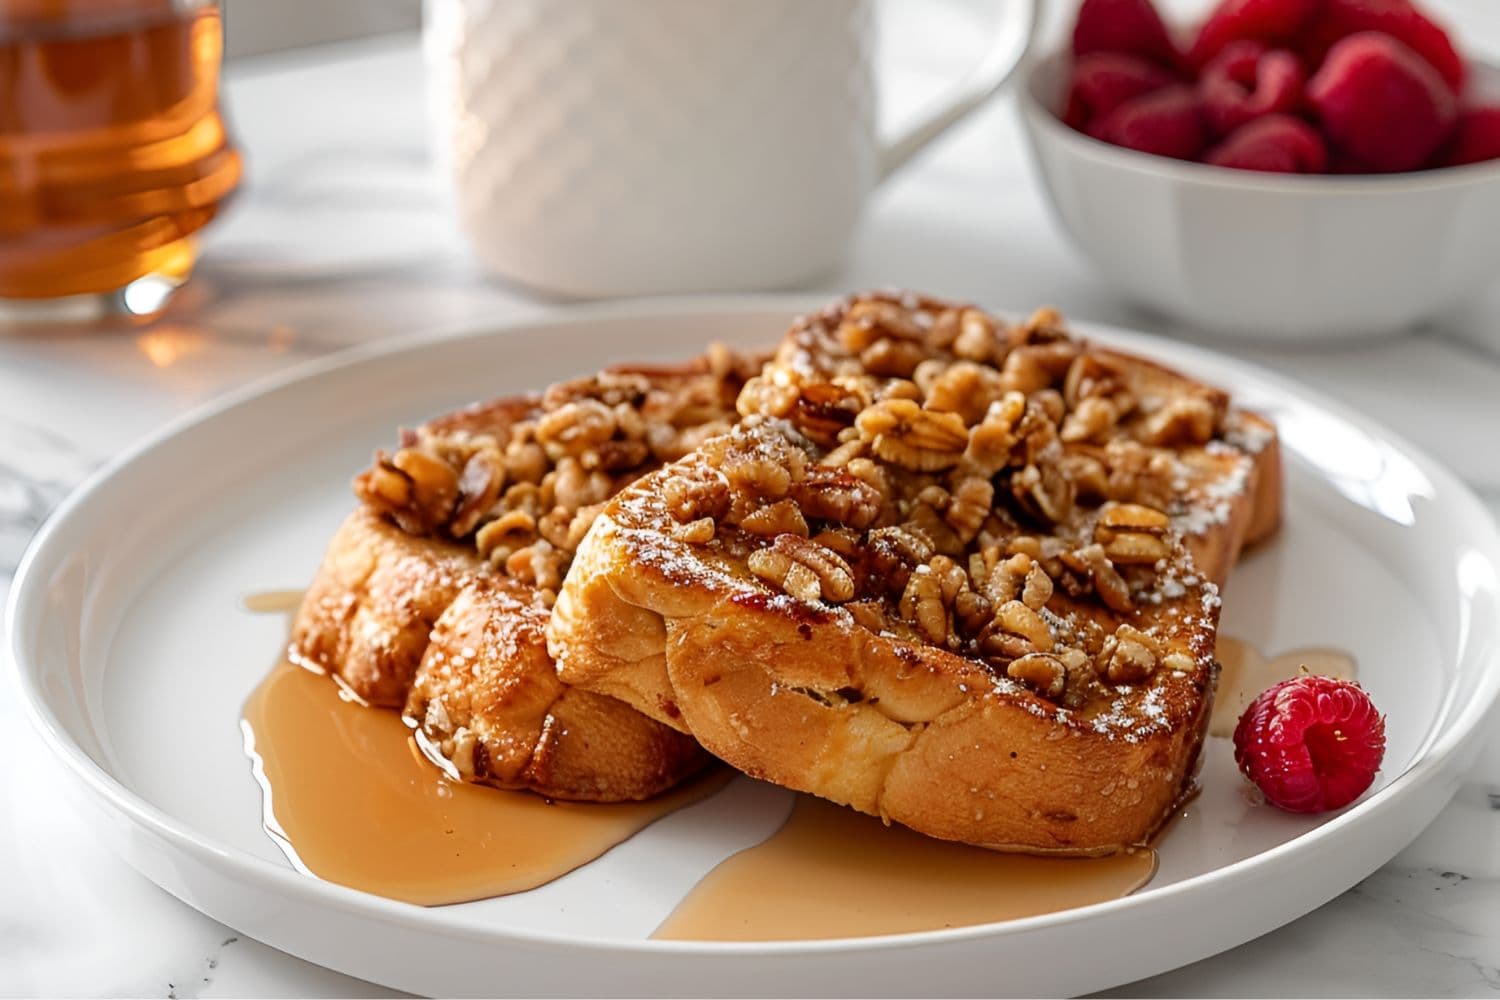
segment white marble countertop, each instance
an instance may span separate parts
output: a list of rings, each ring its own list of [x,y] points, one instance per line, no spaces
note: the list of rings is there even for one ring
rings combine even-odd
[[[0,337],[0,594],[30,533],[67,489],[96,464],[183,410],[265,373],[347,346],[398,333],[487,323],[557,308],[484,276],[465,254],[426,151],[420,64],[414,37],[395,37],[239,64],[228,75],[233,126],[249,156],[249,180],[233,211],[211,232],[198,276],[160,321],[139,330]],[[8,671],[0,680],[0,995],[373,995],[383,989],[312,966],[236,934],[168,896],[100,847],[71,815],[48,806],[60,775],[25,722]],[[1364,883],[1298,921],[1236,950],[1118,991],[1118,995],[1500,995],[1500,751],[1496,747],[1426,834]],[[1047,217],[1008,102],[1002,99],[878,192],[845,268],[816,291],[899,284],[1009,308],[1052,302],[1074,317],[1159,329],[1164,324],[1134,311],[1096,279]],[[1395,341],[1338,350],[1226,347],[1376,415],[1448,463],[1500,512],[1500,286],[1486,299],[1440,326]],[[954,52],[911,47],[900,57],[891,105],[909,107],[949,72]],[[1442,6],[1484,47],[1500,49],[1500,15],[1454,0]],[[971,13],[938,8],[921,30],[946,32]]]

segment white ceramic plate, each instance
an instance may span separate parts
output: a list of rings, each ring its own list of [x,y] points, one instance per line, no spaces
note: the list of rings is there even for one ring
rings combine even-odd
[[[1012,923],[872,939],[749,944],[650,941],[646,936],[698,878],[726,855],[769,834],[787,812],[789,793],[741,780],[713,799],[667,818],[592,864],[536,892],[431,910],[369,896],[294,872],[261,829],[261,805],[236,726],[242,702],[274,660],[286,633],[284,620],[240,610],[244,594],[304,585],[351,502],[346,481],[395,430],[474,398],[522,390],[615,361],[684,358],[713,338],[744,346],[771,343],[800,302],[702,301],[574,311],[568,318],[446,338],[409,340],[352,352],[243,392],[178,423],[97,475],[65,503],[33,543],[13,590],[8,619],[15,664],[34,719],[75,779],[67,789],[104,838],[145,875],[198,909],[276,947],[343,972],[417,992],[452,994],[1059,994],[1107,987],[1175,967],[1245,941],[1316,907],[1374,870],[1414,837],[1451,796],[1500,681],[1500,540],[1486,512],[1453,476],[1380,427],[1245,366],[1196,349],[1119,331],[1090,330],[1100,338],[1151,354],[1225,386],[1278,421],[1286,444],[1289,518],[1281,537],[1247,559],[1227,590],[1224,629],[1274,652],[1316,644],[1346,648],[1359,658],[1362,681],[1388,715],[1389,752],[1374,790],[1332,817],[1300,818],[1248,804],[1223,739],[1208,746],[1203,793],[1161,846],[1161,873],[1147,889],[1125,900]]]

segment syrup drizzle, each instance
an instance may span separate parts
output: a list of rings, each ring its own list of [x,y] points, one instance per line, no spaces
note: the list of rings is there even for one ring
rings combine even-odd
[[[242,726],[247,750],[264,794],[266,828],[297,868],[324,879],[386,897],[424,905],[441,905],[521,892],[545,884],[598,857],[663,816],[712,795],[730,781],[725,768],[646,802],[614,804],[552,802],[527,792],[502,790],[450,780],[420,753],[398,713],[362,707],[341,697],[341,690],[326,677],[283,660],[246,703]]]
[[[1120,898],[1146,885],[1157,869],[1156,851],[1146,849],[1099,858],[1054,858],[1002,853],[934,839],[816,798],[800,795],[786,824],[772,837],[725,860],[698,883],[652,936],[659,939],[760,941],[860,937],[975,925],[1032,916]]]
[[[1299,675],[1304,669],[1311,674],[1349,680],[1357,678],[1357,664],[1352,654],[1332,648],[1320,647],[1297,649],[1269,658],[1265,657],[1253,643],[1222,634],[1218,635],[1216,655],[1222,667],[1208,732],[1214,737],[1231,738],[1240,717],[1259,694],[1276,683]]]
[[[282,660],[251,696],[242,722],[247,752],[264,793],[266,829],[300,871],[394,899],[431,906],[480,899],[536,888],[592,860],[657,819],[718,792],[732,776],[725,768],[648,802],[611,805],[548,802],[538,796],[452,781],[426,759],[397,713],[364,708],[324,674]],[[1049,858],[999,853],[933,839],[812,797],[800,795],[786,824],[770,838],[725,860],[696,885],[652,936],[665,939],[734,940],[828,939],[931,930],[1014,919],[1120,898],[1150,882],[1158,859],[1151,849],[1094,859]],[[245,609],[263,614],[295,611],[301,592],[280,591],[244,598]]]

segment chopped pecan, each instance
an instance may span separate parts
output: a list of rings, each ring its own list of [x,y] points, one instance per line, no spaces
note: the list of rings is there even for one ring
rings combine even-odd
[[[1060,429],[1060,440],[1069,443],[1098,441],[1115,428],[1120,416],[1115,403],[1107,397],[1091,396],[1081,400],[1075,409],[1067,415]]]
[[[1074,483],[1077,501],[1097,502],[1109,496],[1109,476],[1104,464],[1094,455],[1079,451],[1069,450],[1063,455],[1060,464],[1064,474]]]
[[[865,348],[859,354],[861,364],[866,371],[876,376],[906,378],[911,377],[918,365],[926,356],[926,350],[922,344],[916,341],[892,339],[880,339]]]
[[[536,422],[535,437],[554,458],[566,455],[579,455],[612,438],[616,430],[616,419],[613,410],[598,400],[585,398],[569,402],[541,416]]]
[[[995,620],[1005,632],[1024,638],[1035,650],[1047,652],[1052,649],[1054,640],[1049,627],[1039,613],[1022,602],[1013,600],[1000,605],[995,612]]]
[[[791,414],[798,401],[800,393],[797,387],[791,384],[775,382],[763,376],[756,375],[746,382],[737,399],[737,411],[743,416],[761,415],[782,418]]]
[[[1105,554],[1116,564],[1152,564],[1170,555],[1171,547],[1165,536],[1169,525],[1167,515],[1153,508],[1136,504],[1109,504],[1102,510],[1095,527],[1095,540],[1103,545]]]
[[[514,439],[507,444],[504,457],[506,477],[511,482],[539,483],[551,467],[551,463],[543,447],[534,441]]]
[[[1073,510],[1076,495],[1074,484],[1063,471],[1060,451],[1052,461],[1044,461],[1028,465],[1014,475],[1011,480],[1012,493],[1024,507],[1050,523],[1063,522]]]
[[[987,572],[979,583],[980,589],[991,602],[998,605],[1014,600],[1020,595],[1027,575],[1036,564],[1030,554],[1018,553],[1001,560],[997,549],[986,549],[981,557]]]
[[[965,461],[986,477],[991,476],[1010,463],[1013,450],[1020,439],[1017,431],[1026,411],[1026,397],[1018,392],[1010,392],[990,405],[983,418],[972,430],[964,455]]]
[[[1040,610],[1052,596],[1053,590],[1052,580],[1039,563],[1034,563],[1026,575],[1021,597],[1023,604],[1034,610]]]
[[[1101,545],[1095,543],[1081,548],[1071,554],[1080,568],[1088,573],[1099,596],[1107,606],[1116,611],[1125,612],[1134,609],[1129,586],[1109,559]]]
[[[1031,400],[1038,406],[1049,421],[1056,425],[1062,422],[1066,413],[1066,406],[1060,392],[1053,388],[1045,388],[1038,391],[1031,396]]]
[[[1001,343],[999,332],[993,320],[979,309],[964,309],[958,319],[958,330],[953,345],[953,351],[959,358],[982,363],[995,363],[1000,355]]]
[[[838,338],[846,350],[859,353],[880,339],[888,337],[918,341],[922,340],[924,331],[911,314],[895,303],[876,299],[863,299],[849,306],[838,329]]]
[[[977,424],[984,418],[991,404],[1005,395],[1002,376],[992,367],[968,361],[957,361],[947,367],[934,379],[926,390],[926,407],[932,410],[957,413],[967,426]]]
[[[948,610],[942,596],[942,583],[924,564],[916,568],[909,578],[898,605],[898,612],[902,618],[913,623],[929,641],[936,644],[945,643],[950,633]]]
[[[826,529],[813,536],[813,540],[835,552],[847,560],[857,558],[863,551],[863,540],[860,532],[844,527]]]
[[[951,605],[959,593],[969,588],[969,583],[966,571],[953,559],[945,555],[936,555],[928,563],[929,572],[940,581],[941,593],[945,605]]]
[[[965,636],[976,636],[993,619],[994,613],[993,605],[985,596],[971,589],[964,589],[959,591],[953,601],[952,609],[955,624]]]
[[[506,471],[503,458],[496,447],[491,444],[475,451],[465,463],[458,482],[458,501],[450,522],[450,531],[455,537],[464,538],[473,531],[481,518],[496,501],[504,484]]]
[[[788,533],[803,536],[809,535],[809,528],[801,510],[792,499],[784,499],[760,508],[739,521],[740,528],[753,534],[765,536],[779,535]]]
[[[1068,407],[1076,410],[1085,399],[1096,398],[1109,399],[1128,389],[1118,366],[1093,352],[1083,352],[1070,365],[1063,380],[1063,396]]]
[[[694,545],[701,545],[713,540],[716,534],[716,523],[711,517],[703,517],[696,520],[683,524],[676,525],[671,532],[671,537],[675,540]]]
[[[1002,371],[1005,389],[1029,394],[1047,388],[1063,376],[1078,353],[1079,347],[1070,341],[1058,341],[1054,343],[1032,344],[1015,348],[1007,355]]]
[[[727,478],[716,470],[699,465],[667,478],[663,486],[663,497],[668,511],[678,523],[685,523],[706,517],[718,520],[728,512],[731,501],[731,490]]]
[[[919,363],[911,375],[911,379],[918,387],[925,399],[930,397],[934,386],[950,366],[951,362],[941,358],[928,358]]]
[[[552,481],[553,501],[570,512],[587,505],[599,503],[608,499],[612,491],[612,481],[610,476],[601,470],[587,470],[577,458],[569,456],[560,459],[552,475],[556,478]]]
[[[511,510],[479,528],[474,540],[480,556],[491,560],[499,550],[504,550],[505,558],[516,549],[529,544],[537,538],[535,517],[523,510]]]
[[[1063,663],[1058,657],[1045,653],[1029,653],[1010,662],[1006,668],[1007,676],[1022,683],[1047,699],[1055,701],[1063,696],[1068,674]]]
[[[859,415],[857,424],[863,437],[871,440],[871,446],[876,455],[894,464],[917,471],[935,471],[956,465],[962,456],[969,440],[968,428],[957,414],[924,410],[914,401],[902,399],[887,399],[868,408]]]
[[[974,539],[990,514],[994,499],[994,486],[988,479],[977,476],[971,476],[963,479],[955,485],[943,514],[944,519],[957,535],[960,541],[966,544]]]
[[[799,504],[805,516],[846,524],[857,529],[863,529],[874,523],[881,512],[883,497],[873,486],[847,472],[813,469],[803,480],[792,487],[792,498]]]
[[[732,451],[723,460],[720,470],[735,487],[760,497],[768,499],[778,499],[786,496],[792,484],[792,472],[767,454]]]
[[[569,553],[575,552],[599,515],[607,504],[602,502],[581,507],[575,512],[569,522],[564,542],[562,546]]]
[[[1113,683],[1138,683],[1149,677],[1156,667],[1160,647],[1153,638],[1131,625],[1122,623],[1111,636],[1106,639],[1100,653],[1100,659],[1105,664],[1107,677]]]
[[[617,473],[638,468],[646,463],[652,455],[651,449],[644,440],[610,440],[600,444],[595,448],[579,455],[579,462],[587,469],[598,469],[611,473]]]
[[[544,539],[538,539],[529,546],[516,550],[505,560],[505,569],[508,574],[521,581],[531,583],[538,588],[555,591],[561,585],[564,557],[553,545]]]
[[[927,333],[927,343],[933,350],[944,350],[954,346],[961,331],[960,322],[960,310],[955,308],[946,308],[938,313]]]
[[[390,465],[405,475],[411,483],[410,500],[428,527],[446,523],[459,496],[459,478],[453,467],[443,460],[417,448],[401,448],[390,458]]]
[[[1178,446],[1186,444],[1203,444],[1213,437],[1220,415],[1209,400],[1199,396],[1182,396],[1167,401],[1145,416],[1137,428],[1136,435],[1147,444],[1157,446]]]
[[[780,586],[790,595],[806,601],[823,600],[836,603],[850,600],[854,596],[855,588],[852,571],[838,554],[807,538],[791,534],[784,534],[776,537],[770,548],[758,549],[750,555],[748,562],[751,572],[762,579]]]
[[[844,441],[828,452],[819,460],[818,465],[828,468],[842,468],[846,466],[853,460],[862,456],[867,448],[868,442],[858,437],[852,440]]]
[[[1035,310],[1018,331],[1018,341],[1025,344],[1042,344],[1069,339],[1069,333],[1063,316],[1055,307],[1044,306]]]
[[[860,396],[836,384],[819,382],[802,387],[788,418],[811,439],[825,445],[835,443],[842,431],[851,426],[866,403]]]

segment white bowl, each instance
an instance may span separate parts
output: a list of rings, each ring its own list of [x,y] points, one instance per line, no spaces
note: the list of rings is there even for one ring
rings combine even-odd
[[[1055,54],[1030,66],[1020,98],[1025,128],[1054,210],[1078,247],[1110,282],[1134,301],[1176,317],[1204,333],[1268,340],[1365,338],[1391,334],[1437,316],[1493,283],[1500,274],[1500,162],[1394,175],[1356,176],[1278,175],[1220,168],[1142,153],[1097,141],[1065,125],[1058,116],[1065,94],[1069,58]],[[1475,63],[1473,88],[1500,94],[1500,69]]]

